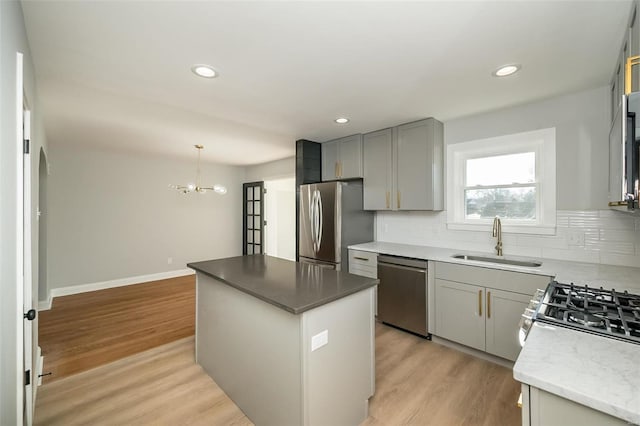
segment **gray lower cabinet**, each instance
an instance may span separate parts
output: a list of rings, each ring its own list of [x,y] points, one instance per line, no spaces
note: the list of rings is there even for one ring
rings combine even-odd
[[[349,273],[353,274],[377,279],[377,253],[349,249]],[[377,307],[377,295],[378,289],[376,285],[374,292],[374,313],[377,317],[378,312]]]
[[[521,348],[518,337],[519,321],[532,296],[538,288],[545,288],[551,277],[505,271],[495,269],[435,262],[435,335],[515,362]]]
[[[521,348],[519,342],[518,334],[519,330],[518,325],[521,317],[530,302],[531,296],[512,292],[490,289],[486,289],[487,307],[485,324],[486,328],[485,338],[486,352],[510,360],[516,360]]]
[[[341,179],[359,178],[363,177],[362,156],[362,134],[357,134],[323,143],[322,146],[322,180],[327,181]]]
[[[529,385],[522,384],[523,405],[522,410],[523,422],[523,426],[606,426],[629,425],[630,423],[559,396],[550,393]]]
[[[467,284],[444,280],[436,279],[435,285],[436,297],[435,303],[436,315],[436,335],[479,350],[485,351],[485,323],[481,308],[484,304],[484,288]]]

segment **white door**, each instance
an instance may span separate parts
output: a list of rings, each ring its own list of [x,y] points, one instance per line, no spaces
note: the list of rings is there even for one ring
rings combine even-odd
[[[33,310],[31,262],[31,166],[29,149],[30,127],[30,115],[26,108],[26,103],[24,99],[23,74],[23,55],[17,52],[16,85],[16,109],[17,153],[16,157],[17,183],[16,191],[17,201],[16,253],[18,278],[16,283],[18,312],[24,314],[24,320],[18,323],[16,347],[19,373],[17,395],[17,414],[18,424],[32,425],[33,419],[33,355],[32,351],[33,339],[33,325],[31,320],[36,316]]]
[[[30,111],[23,110],[23,125],[24,129],[23,136],[23,216],[23,310],[25,314],[23,343],[24,347],[25,395],[25,417],[23,422],[27,425],[31,425],[33,421],[34,401],[34,375],[36,375],[33,363],[33,320],[36,314],[34,307],[32,289],[32,267],[31,244],[31,166],[30,143]]]

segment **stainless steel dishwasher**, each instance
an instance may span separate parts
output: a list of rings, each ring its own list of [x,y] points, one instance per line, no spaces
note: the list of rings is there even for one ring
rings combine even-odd
[[[380,282],[378,286],[378,319],[387,324],[394,326],[430,339],[431,337],[427,330],[427,261],[384,255],[379,255],[377,259],[378,265],[378,278]]]

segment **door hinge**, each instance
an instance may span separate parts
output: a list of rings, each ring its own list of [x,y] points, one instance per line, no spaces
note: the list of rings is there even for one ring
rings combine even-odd
[[[23,142],[23,153],[25,154],[29,154],[30,150],[30,143],[29,139],[24,139]]]
[[[31,370],[27,370],[26,372],[25,370],[25,386],[30,385],[31,383]]]
[[[267,188],[263,188],[263,193],[266,194],[267,194]]]
[[[264,220],[264,226],[267,226],[267,222],[268,221]]]

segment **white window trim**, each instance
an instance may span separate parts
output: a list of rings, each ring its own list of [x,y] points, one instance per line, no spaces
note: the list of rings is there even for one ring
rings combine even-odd
[[[464,165],[466,159],[536,151],[537,207],[537,219],[535,223],[520,223],[516,220],[502,219],[502,228],[504,233],[519,233],[553,235],[556,231],[556,171],[555,128],[538,130],[447,145],[447,229],[485,231],[491,228],[493,219],[467,220],[464,216],[464,178],[465,172]]]

